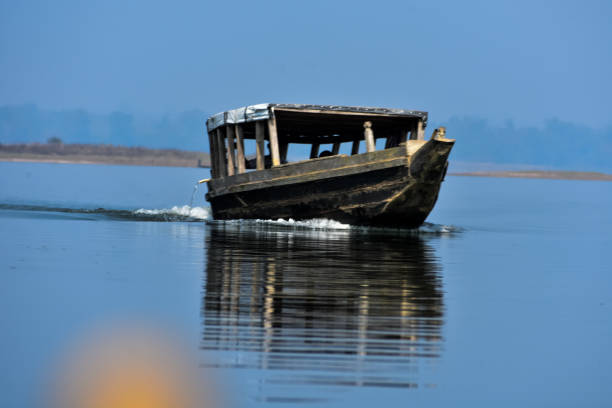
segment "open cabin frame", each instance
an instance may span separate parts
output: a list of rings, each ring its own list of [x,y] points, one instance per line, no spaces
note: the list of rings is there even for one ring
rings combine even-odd
[[[356,224],[387,225],[398,222],[403,226],[413,227],[422,224],[436,201],[440,184],[446,171],[448,155],[455,140],[444,138],[444,128],[437,129],[429,142],[424,140],[428,116],[426,112],[397,109],[337,106],[280,104],[260,104],[215,114],[206,121],[211,155],[211,177],[208,195],[215,219],[248,218],[329,218]],[[307,145],[302,149],[311,152],[304,160],[288,162],[289,145]],[[255,152],[245,152],[245,140],[254,140]],[[342,143],[351,143],[350,155],[339,153]],[[322,145],[332,145],[331,150],[319,151]],[[376,148],[379,139],[384,139],[384,148]]]
[[[397,146],[409,140],[423,140],[427,119],[427,112],[394,109],[333,106],[274,104],[263,104],[221,113],[212,117],[207,123],[208,134],[211,153],[211,174],[213,178],[230,176],[247,172],[248,166],[247,153],[244,148],[244,140],[255,140],[256,144],[254,169],[261,170],[287,163],[289,144],[311,145],[309,159],[319,158],[320,145],[333,144],[331,154],[338,155],[341,143],[352,143],[351,155],[359,154],[361,141],[365,142],[365,152],[372,152],[376,150],[376,141],[381,138],[386,140],[385,149]]]

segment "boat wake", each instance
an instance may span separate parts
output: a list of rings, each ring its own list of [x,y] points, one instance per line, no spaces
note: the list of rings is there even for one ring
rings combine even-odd
[[[121,220],[163,222],[200,222],[204,221],[211,225],[233,228],[248,228],[264,230],[286,231],[347,232],[363,232],[400,233],[422,235],[446,235],[463,231],[460,227],[430,223],[425,223],[417,229],[402,229],[356,226],[329,219],[316,219],[300,220],[288,219],[266,220],[260,219],[250,220],[246,219],[230,220],[213,220],[210,207],[191,206],[187,205],[158,209],[133,209],[75,208],[44,205],[14,204],[0,203],[0,210],[27,212],[39,214],[67,214],[93,220],[99,217]]]
[[[451,225],[447,225],[431,223],[425,222],[422,226],[418,228],[418,231],[423,234],[428,234],[439,235],[459,233],[464,231],[463,228]]]
[[[87,219],[95,219],[95,217],[102,217],[120,220],[146,221],[163,222],[200,222],[210,218],[210,209],[206,207],[174,206],[170,208],[160,209],[145,209],[143,208],[134,210],[122,209],[92,208],[75,208],[56,206],[39,205],[17,204],[0,204],[0,210],[17,211],[23,211],[35,213],[57,213],[86,216]]]
[[[361,232],[393,233],[394,234],[401,233],[413,235],[448,235],[464,231],[462,228],[450,225],[445,225],[425,222],[421,227],[415,229],[389,228],[358,226],[342,223],[334,220],[326,219],[320,219],[298,220],[290,219],[264,220],[260,219],[250,220],[246,219],[217,221],[211,219],[206,222],[215,225],[221,225],[226,227],[243,228],[261,228],[290,231],[325,231],[338,232],[342,231]]]
[[[206,207],[191,207],[187,205],[183,206],[173,206],[172,208],[162,209],[146,209],[142,208],[134,211],[134,214],[138,216],[151,216],[174,217],[185,218],[185,220],[191,220],[198,221],[210,219],[210,209]]]
[[[261,227],[278,227],[293,230],[348,230],[352,228],[352,226],[348,224],[344,224],[334,220],[326,219],[295,220],[291,218],[287,220],[283,219],[272,220],[256,219],[252,220],[246,219],[214,221],[216,223],[222,223],[226,225]]]

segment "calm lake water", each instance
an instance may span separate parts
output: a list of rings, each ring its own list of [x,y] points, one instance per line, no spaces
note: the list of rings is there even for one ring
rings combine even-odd
[[[194,182],[209,175],[200,169],[18,163],[0,163],[0,406],[46,406],[43,391],[63,355],[83,336],[117,324],[155,327],[181,339],[192,365],[218,382],[226,400],[239,407],[504,406],[612,406],[612,183],[601,182],[447,177],[429,224],[417,232],[363,229],[327,222],[211,222],[201,186],[191,203]]]

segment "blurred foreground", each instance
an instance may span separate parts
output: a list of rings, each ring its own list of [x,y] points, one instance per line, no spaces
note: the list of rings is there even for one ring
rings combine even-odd
[[[115,327],[90,334],[72,347],[70,351],[60,360],[50,387],[48,398],[53,408],[191,408],[217,408],[223,406],[219,388],[213,384],[206,371],[198,368],[198,357],[193,353],[189,353],[175,340],[156,330]]]

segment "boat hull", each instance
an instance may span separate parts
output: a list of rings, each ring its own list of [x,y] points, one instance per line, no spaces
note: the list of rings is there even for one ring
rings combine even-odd
[[[214,219],[302,219],[325,218],[354,225],[413,228],[420,227],[433,208],[446,170],[448,157],[454,141],[449,139],[432,140],[427,143],[423,142],[412,155],[405,146],[361,155],[370,157],[343,156],[309,164],[304,163],[304,172],[287,165],[284,169],[263,170],[269,175],[254,180],[246,177],[209,183],[209,193],[206,198],[210,201]]]

